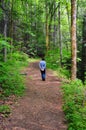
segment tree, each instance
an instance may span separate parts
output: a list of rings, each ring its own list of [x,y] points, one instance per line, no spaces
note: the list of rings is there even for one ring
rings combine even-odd
[[[71,0],[71,49],[72,61],[71,74],[71,79],[74,80],[76,79],[77,67],[76,60],[77,56],[76,51],[77,53],[76,40],[76,0]]]
[[[8,6],[9,2],[6,3],[4,0],[2,2],[1,0],[0,7],[2,8],[3,12],[3,19],[4,23],[3,30],[4,39],[6,40],[7,36],[7,32],[8,18],[8,14],[9,10],[8,12]],[[4,59],[3,59],[5,63],[7,60],[7,48],[8,47],[4,46],[3,51]]]
[[[83,82],[86,80],[86,15],[84,15],[83,22],[83,36],[82,49],[82,55],[81,60],[82,58],[81,65],[81,78]]]
[[[61,14],[60,7],[61,9],[60,2],[59,0],[58,9],[58,29],[59,35],[58,33],[59,37],[59,42],[60,54],[60,66],[62,66],[62,45],[61,32],[61,16],[60,12]]]
[[[14,0],[13,0],[11,1],[10,2],[10,7],[9,20],[9,37],[12,39],[10,40],[11,50],[10,51],[12,55],[12,51],[13,39],[13,12],[14,4]]]
[[[48,21],[49,17],[48,19],[49,16],[48,9],[49,11],[48,7],[48,3],[46,1],[46,10],[45,8],[46,12],[46,48],[48,52],[49,46],[49,28]]]

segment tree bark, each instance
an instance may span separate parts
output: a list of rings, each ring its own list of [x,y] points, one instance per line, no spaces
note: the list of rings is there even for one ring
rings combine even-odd
[[[54,18],[54,28],[53,37],[54,47],[56,47],[56,39],[57,33],[56,28],[57,30],[56,26],[56,22],[55,24],[56,20],[56,13],[55,11]],[[54,11],[56,7],[56,1],[54,4]]]
[[[82,50],[82,56],[81,61],[82,59],[81,64],[81,78],[83,82],[86,80],[86,16],[84,14],[83,23],[83,37]]]
[[[5,6],[5,1],[3,1],[5,0],[1,1],[1,5],[3,8],[3,15],[4,25],[3,32],[4,38],[6,41],[7,35],[7,30],[8,16],[8,12]],[[4,45],[3,52],[4,59],[3,59],[5,63],[7,60],[7,47],[5,46]]]
[[[76,0],[71,0],[71,49],[72,61],[71,74],[71,79],[74,80],[76,79],[77,67],[76,59],[77,57],[76,50],[77,52],[76,39]]]
[[[13,39],[13,10],[14,0],[12,0],[10,13],[10,22],[9,35],[11,39],[10,42],[11,47],[10,52],[12,56],[12,51]]]
[[[46,48],[48,52],[49,49],[49,31],[48,18],[48,8],[46,3],[46,27],[45,25],[46,29],[45,28],[46,32]]]
[[[7,36],[7,21],[6,14],[4,14],[4,31],[3,33],[4,35],[5,40]],[[4,50],[4,62],[8,61],[7,60],[7,49],[5,45]]]
[[[62,66],[62,46],[61,33],[61,21],[60,8],[60,3],[59,1],[58,8],[58,25],[59,37],[59,41],[60,53],[60,66]]]

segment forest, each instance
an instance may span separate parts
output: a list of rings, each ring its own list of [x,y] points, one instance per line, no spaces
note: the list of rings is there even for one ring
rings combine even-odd
[[[19,96],[23,95],[25,88],[25,84],[21,74],[20,73],[21,69],[27,66],[31,59],[40,59],[41,57],[45,57],[47,64],[47,68],[51,69],[57,73],[58,77],[62,79],[63,83],[62,87],[63,93],[64,104],[63,109],[65,113],[66,117],[68,121],[68,130],[85,130],[86,128],[85,121],[86,123],[86,65],[86,0],[30,0],[0,0],[0,99],[5,99],[11,95],[15,95]],[[0,107],[0,112],[2,112],[4,108]]]

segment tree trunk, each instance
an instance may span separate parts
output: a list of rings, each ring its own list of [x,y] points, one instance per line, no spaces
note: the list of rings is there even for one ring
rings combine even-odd
[[[84,14],[83,23],[83,37],[82,50],[82,57],[81,60],[82,58],[81,67],[81,78],[83,82],[86,80],[86,16]]]
[[[58,25],[59,37],[59,41],[60,53],[60,66],[62,66],[62,46],[61,33],[61,22],[60,9],[60,3],[59,1],[58,8]]]
[[[48,18],[48,8],[46,3],[46,48],[48,52],[49,48],[49,31]]]
[[[5,40],[7,36],[7,21],[6,14],[4,14],[4,31],[3,33],[4,35]],[[4,62],[8,61],[7,60],[7,49],[5,45],[4,50]]]
[[[77,56],[76,51],[77,51],[76,42],[76,0],[71,0],[71,49],[72,61],[71,74],[71,79],[74,80],[76,79],[77,66],[76,61]]]
[[[7,11],[5,12],[4,8],[5,10],[5,3],[6,2],[2,1],[3,13],[4,26],[3,33],[5,41],[7,37],[7,24],[8,20]],[[7,48],[8,47],[4,46],[3,53],[4,59],[3,59],[5,63],[7,60]]]
[[[66,5],[67,17],[68,21],[69,33],[69,37],[71,40],[71,30],[70,32],[71,28],[70,18],[70,14],[68,6],[69,3],[67,1]],[[68,52],[69,51],[69,47],[68,44],[66,44],[67,48]]]
[[[54,18],[54,28],[53,37],[54,47],[56,47],[56,39],[57,33],[56,28],[57,30],[56,25],[56,13],[55,11]],[[56,3],[54,3],[54,11],[56,7]]]
[[[11,39],[10,43],[11,47],[10,52],[12,55],[12,51],[13,39],[13,8],[14,0],[12,0],[10,13],[10,22],[9,35]]]

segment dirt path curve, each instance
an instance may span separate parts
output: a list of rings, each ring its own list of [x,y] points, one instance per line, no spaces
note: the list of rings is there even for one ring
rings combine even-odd
[[[49,70],[47,72],[47,76],[46,81],[42,81],[40,75],[40,73],[38,69],[38,63],[31,63],[29,67],[24,70],[25,73],[27,73],[26,80],[26,85],[27,87],[25,96],[19,99],[18,101],[19,102],[15,104],[14,107],[13,111],[11,115],[5,124],[6,128],[5,130],[67,130],[67,126],[66,123],[62,109],[62,99],[61,90],[60,86],[61,84],[57,77]]]

